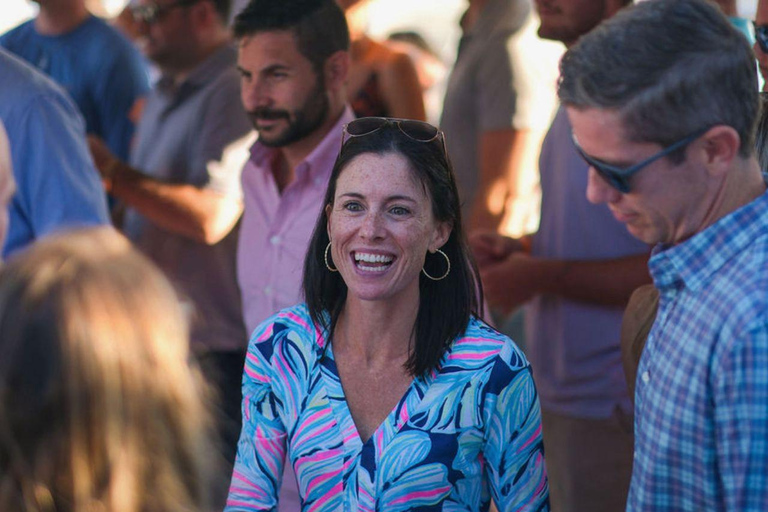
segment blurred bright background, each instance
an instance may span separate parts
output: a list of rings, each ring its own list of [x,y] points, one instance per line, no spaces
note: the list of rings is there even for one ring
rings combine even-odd
[[[372,35],[384,37],[394,30],[416,30],[425,37],[438,53],[451,60],[455,54],[455,45],[459,35],[457,22],[466,4],[466,0],[372,0],[371,5],[371,21],[370,31]],[[37,11],[37,4],[29,0],[0,0],[0,34],[35,15]],[[126,4],[128,0],[87,0],[90,10],[100,16],[111,17],[119,13]]]
[[[371,5],[371,16],[370,35],[383,38],[390,33],[397,30],[413,30],[422,34],[438,53],[448,62],[452,62],[455,56],[456,43],[460,34],[457,24],[462,11],[466,6],[467,0],[372,0]],[[0,0],[0,34],[35,15],[38,6],[30,0]],[[118,13],[126,4],[128,0],[86,0],[92,11],[101,16],[110,17]],[[753,19],[757,0],[738,0],[739,11],[742,16],[749,19]]]

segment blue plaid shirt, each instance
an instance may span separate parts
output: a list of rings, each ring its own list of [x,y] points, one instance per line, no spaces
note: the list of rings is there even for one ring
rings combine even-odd
[[[768,511],[768,194],[764,194],[681,244],[667,249],[656,248],[649,264],[655,285],[661,291],[657,319],[650,333],[639,365],[635,399],[635,449],[634,468],[627,508],[629,512],[670,511]]]

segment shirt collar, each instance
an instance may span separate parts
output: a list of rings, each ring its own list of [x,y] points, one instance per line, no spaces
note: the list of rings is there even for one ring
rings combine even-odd
[[[714,274],[733,257],[744,250],[758,237],[768,233],[768,191],[753,201],[723,217],[709,227],[680,244],[666,248],[660,245],[655,248],[649,263],[649,268],[656,287],[661,291],[682,285],[694,291],[702,287],[709,279]]]
[[[297,168],[297,177],[303,170],[311,177],[318,177],[329,176],[341,145],[342,127],[356,118],[350,107],[346,105],[342,114],[338,120],[321,141]],[[257,140],[251,148],[251,162],[256,166],[262,168],[269,168],[278,156],[279,148],[271,148],[263,145]]]

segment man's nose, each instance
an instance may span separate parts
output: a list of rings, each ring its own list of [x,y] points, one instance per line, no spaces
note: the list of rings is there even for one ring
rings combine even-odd
[[[590,166],[588,172],[588,179],[586,192],[586,196],[589,201],[594,204],[607,203],[612,203],[616,201],[620,198],[621,194],[618,190],[613,187],[603,178],[596,172],[594,168]]]
[[[248,83],[245,82],[241,85],[242,89],[242,98],[244,107],[247,111],[251,111],[257,108],[268,106],[270,102],[268,93],[267,94],[263,85],[259,80],[255,79]]]

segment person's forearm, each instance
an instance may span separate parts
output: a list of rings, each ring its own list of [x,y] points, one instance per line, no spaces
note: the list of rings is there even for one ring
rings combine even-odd
[[[508,184],[515,180],[508,176],[516,171],[513,165],[514,160],[513,155],[516,147],[517,133],[513,128],[483,132],[478,141],[478,187],[473,201],[469,226],[472,231],[490,231],[497,232],[503,218],[504,208],[509,192]]]
[[[136,210],[160,228],[192,239],[201,243],[212,244],[218,242],[231,231],[242,211],[242,204],[240,200],[185,184],[170,184],[161,182],[145,175],[123,163],[118,163],[118,167],[111,177],[109,191],[117,198]]]
[[[635,288],[652,281],[647,268],[648,254],[613,259],[588,261],[539,259],[537,265],[540,265],[541,275],[545,276],[540,283],[539,294],[560,296],[572,300],[611,306],[625,306]]]

